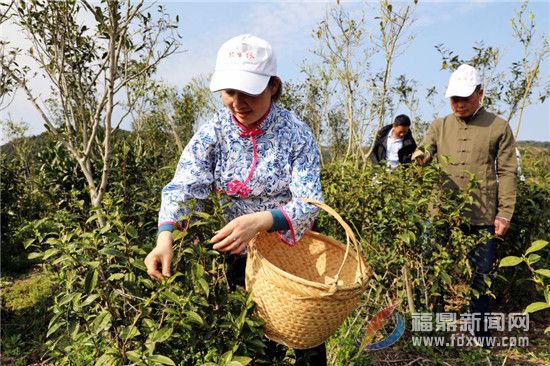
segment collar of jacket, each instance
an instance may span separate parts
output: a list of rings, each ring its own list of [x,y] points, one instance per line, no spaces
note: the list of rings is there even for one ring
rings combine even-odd
[[[231,114],[231,118],[235,125],[241,130],[240,137],[246,138],[251,137],[256,137],[261,135],[269,126],[273,117],[275,108],[273,102],[264,115],[260,119],[259,121],[255,123],[252,127],[248,127],[239,122],[233,114]]]
[[[227,184],[228,189],[224,191],[230,195],[239,195],[244,198],[248,197],[251,191],[250,187],[248,187],[248,183],[251,179],[254,173],[258,160],[257,143],[256,138],[262,135],[267,128],[268,128],[272,121],[276,112],[274,110],[274,104],[272,103],[269,109],[259,121],[255,125],[250,128],[248,128],[242,124],[231,114],[232,121],[241,129],[240,136],[242,138],[250,138],[252,145],[252,149],[253,157],[249,172],[245,180],[234,179]]]
[[[465,119],[462,118],[455,115],[456,119],[466,124],[470,123],[472,121],[478,117],[484,109],[484,107],[480,105],[473,114],[473,115]]]
[[[376,143],[379,144],[381,143],[385,148],[388,135],[393,127],[393,124],[389,124],[381,128]],[[409,129],[402,139],[404,146],[407,141],[412,139],[412,132],[410,126]]]
[[[377,142],[378,143],[382,142],[385,146],[385,141],[387,138],[387,137],[393,126],[394,125],[391,124],[384,126],[379,130]]]

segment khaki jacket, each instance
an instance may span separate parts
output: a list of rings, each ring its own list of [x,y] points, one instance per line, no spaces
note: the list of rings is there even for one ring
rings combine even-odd
[[[496,216],[511,220],[514,210],[516,199],[516,177],[517,161],[515,152],[516,146],[511,129],[506,121],[481,107],[468,122],[451,114],[432,122],[421,145],[429,151],[431,155],[437,157],[449,179],[449,184],[452,188],[459,189],[466,188],[469,180],[469,172],[474,174],[481,185],[473,191],[474,203],[468,215],[473,225],[493,225]],[[451,160],[447,163],[440,156],[448,156]]]

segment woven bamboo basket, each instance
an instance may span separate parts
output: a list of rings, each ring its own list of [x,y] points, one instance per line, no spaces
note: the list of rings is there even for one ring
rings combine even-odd
[[[347,238],[347,246],[330,237],[312,231],[306,232],[294,247],[290,247],[281,241],[277,233],[260,232],[249,244],[246,272],[246,286],[256,304],[256,315],[264,321],[264,332],[267,338],[295,349],[307,349],[320,345],[336,331],[357,304],[368,283],[371,273],[361,254],[361,249],[351,229],[333,209],[323,203],[307,199],[301,199],[323,209],[336,218],[345,230]]]

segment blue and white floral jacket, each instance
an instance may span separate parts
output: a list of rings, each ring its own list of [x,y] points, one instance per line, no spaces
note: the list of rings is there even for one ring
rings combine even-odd
[[[178,218],[187,213],[180,203],[193,199],[206,199],[212,190],[224,190],[230,197],[230,204],[224,214],[229,221],[241,215],[268,210],[279,209],[288,223],[288,229],[280,233],[281,238],[288,244],[294,245],[311,226],[318,213],[318,208],[300,200],[301,197],[323,201],[320,179],[320,162],[318,149],[310,128],[292,113],[273,103],[268,113],[254,128],[248,129],[237,121],[227,109],[220,110],[216,117],[201,127],[189,142],[181,156],[173,180],[162,189],[162,201],[159,216],[159,227],[169,224],[176,225]]]

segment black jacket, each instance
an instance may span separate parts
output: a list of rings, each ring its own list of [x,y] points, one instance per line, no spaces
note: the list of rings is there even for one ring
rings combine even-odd
[[[385,126],[381,128],[376,137],[375,144],[372,152],[370,156],[371,161],[375,164],[380,164],[386,160],[387,139],[388,135],[394,125],[390,124]],[[398,159],[400,164],[406,163],[410,163],[412,154],[416,149],[417,145],[409,128],[409,131],[405,135],[403,139],[403,144],[402,148],[398,152]]]

